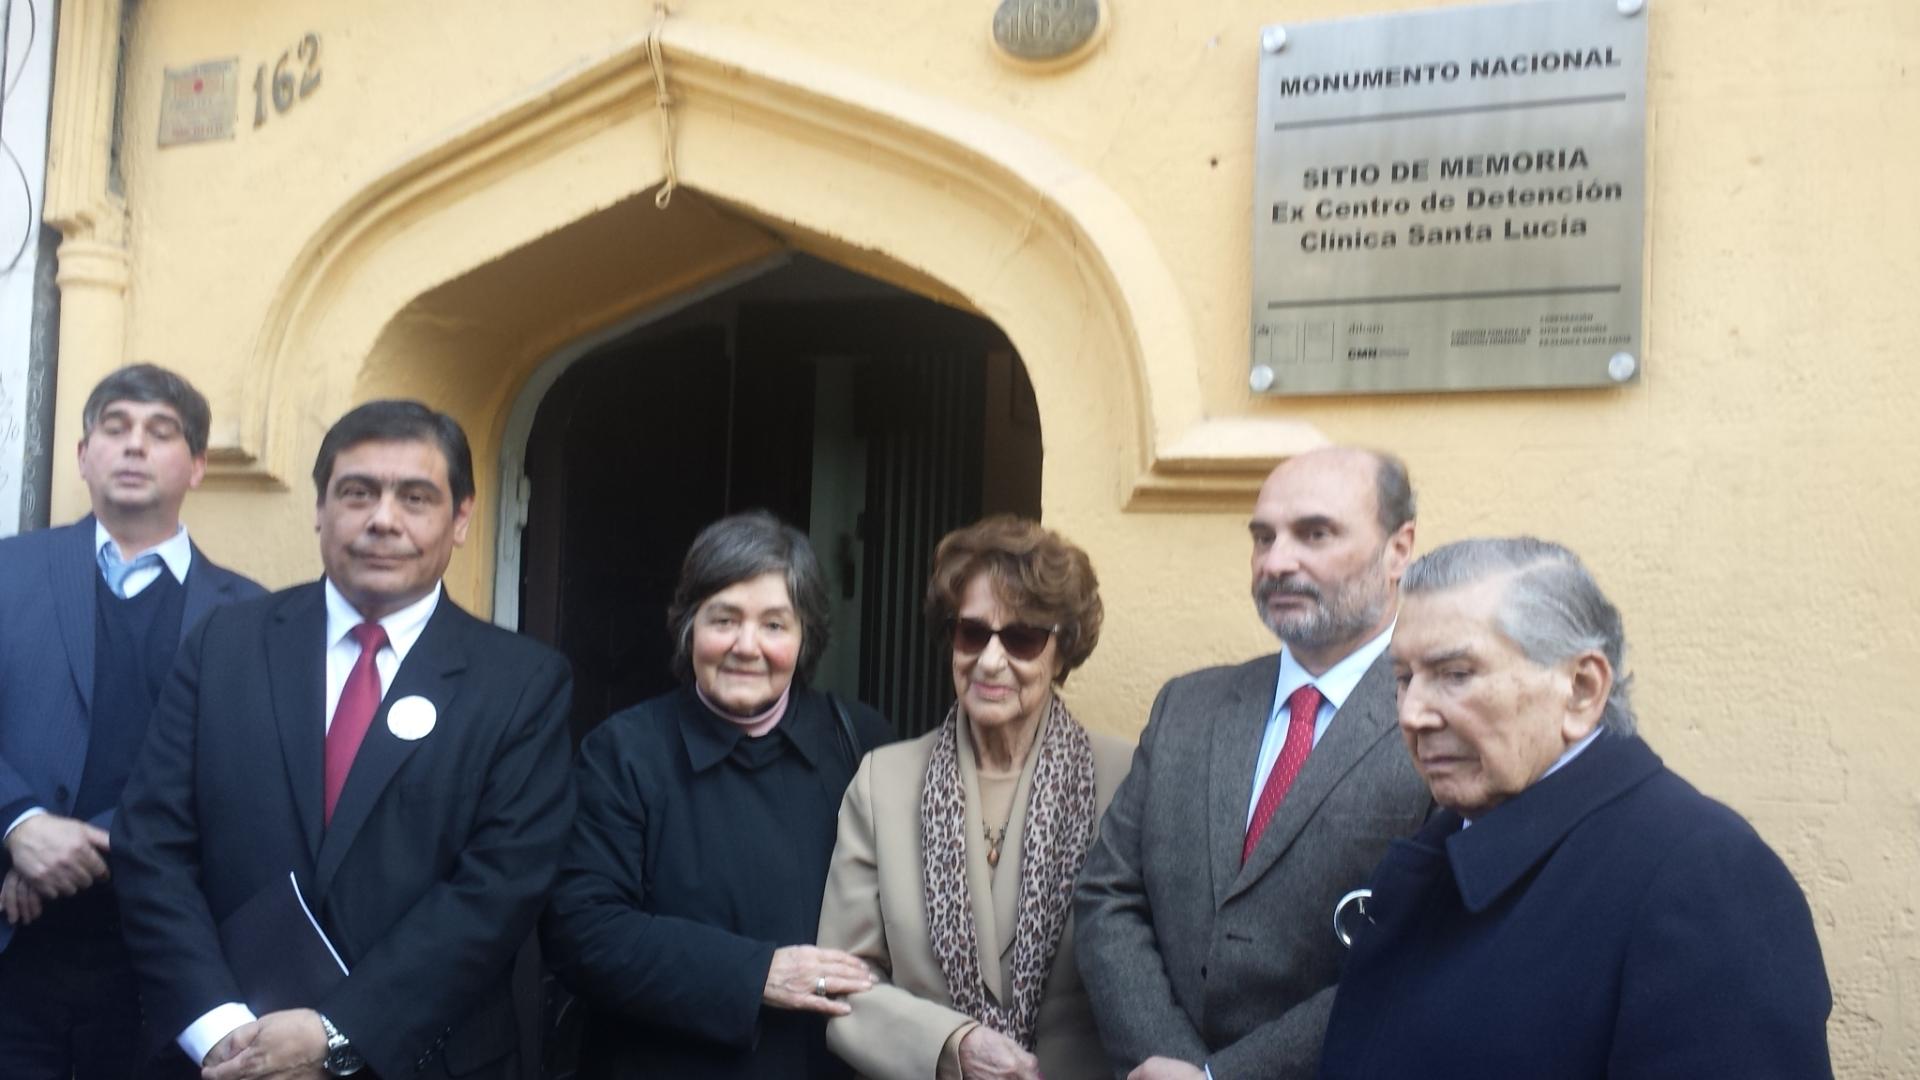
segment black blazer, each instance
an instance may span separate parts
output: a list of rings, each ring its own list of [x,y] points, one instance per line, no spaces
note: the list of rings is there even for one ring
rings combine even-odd
[[[123,800],[111,858],[128,942],[153,1024],[170,1038],[218,1003],[243,1000],[215,936],[217,922],[291,870],[352,974],[313,1006],[333,1020],[380,1076],[509,1074],[517,1034],[510,985],[514,954],[529,934],[551,881],[573,810],[566,725],[572,682],[566,660],[544,646],[473,619],[444,596],[398,671],[366,737],[329,826],[322,829],[325,602],[318,582],[219,610],[188,637]],[[433,702],[438,721],[425,736],[409,741],[392,734],[385,720],[388,705],[413,694]]]

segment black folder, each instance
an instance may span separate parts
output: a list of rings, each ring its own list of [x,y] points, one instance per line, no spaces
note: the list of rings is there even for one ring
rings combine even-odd
[[[285,879],[275,880],[220,922],[218,930],[227,965],[239,984],[244,1002],[257,1016],[289,1008],[313,1008],[348,975],[348,968],[315,919],[301,894],[295,873],[290,872]]]

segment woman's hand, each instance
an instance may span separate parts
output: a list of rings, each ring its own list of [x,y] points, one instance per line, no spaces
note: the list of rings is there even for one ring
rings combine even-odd
[[[1037,1058],[1009,1037],[981,1024],[963,1037],[957,1051],[963,1080],[1041,1080]]]
[[[776,1008],[816,1012],[831,1016],[847,1015],[852,1009],[840,997],[872,989],[873,980],[864,962],[848,952],[803,945],[778,948],[773,956],[763,993],[763,1003]]]

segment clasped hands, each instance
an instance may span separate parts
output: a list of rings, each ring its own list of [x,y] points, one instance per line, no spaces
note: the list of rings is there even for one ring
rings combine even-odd
[[[315,1010],[302,1008],[270,1013],[235,1029],[210,1050],[202,1063],[202,1080],[324,1080],[323,1064],[327,1053],[326,1033]]]
[[[83,820],[44,813],[22,820],[6,837],[5,842],[12,865],[0,885],[0,910],[14,926],[28,925],[39,917],[48,901],[72,896],[110,876],[106,858],[110,847],[108,832]]]

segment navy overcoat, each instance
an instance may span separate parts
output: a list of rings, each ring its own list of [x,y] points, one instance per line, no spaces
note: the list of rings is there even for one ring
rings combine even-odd
[[[1808,906],[1789,870],[1741,817],[1682,781],[1637,737],[1604,735],[1564,767],[1463,828],[1460,816],[1441,810],[1416,836],[1395,842],[1374,873],[1370,923],[1359,926],[1336,996],[1320,1072],[1325,1080],[1673,1078],[1820,1079],[1832,1076],[1825,1029],[1832,998]]]

